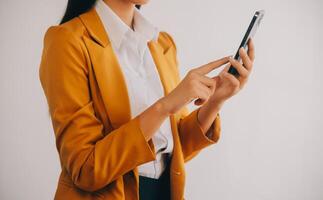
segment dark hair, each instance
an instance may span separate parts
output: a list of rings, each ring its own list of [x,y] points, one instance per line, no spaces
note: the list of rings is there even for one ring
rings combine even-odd
[[[91,9],[94,5],[97,0],[68,0],[68,2],[66,10],[64,15],[61,21],[60,20],[60,24],[64,23]],[[137,8],[140,9],[140,5],[136,5]]]

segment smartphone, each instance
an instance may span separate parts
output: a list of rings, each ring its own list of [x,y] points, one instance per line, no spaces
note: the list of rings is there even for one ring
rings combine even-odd
[[[256,11],[249,25],[247,30],[239,47],[234,57],[234,59],[238,60],[239,62],[241,59],[239,53],[239,49],[242,47],[246,49],[247,51],[247,44],[250,38],[253,38],[260,23],[264,16],[265,12],[264,10],[258,10],[260,11]],[[237,77],[239,74],[237,70],[232,66],[231,65],[228,71],[228,72]]]

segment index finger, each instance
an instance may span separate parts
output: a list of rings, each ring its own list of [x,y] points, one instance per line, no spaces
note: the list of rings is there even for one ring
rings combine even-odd
[[[198,73],[203,74],[206,74],[215,69],[227,63],[228,61],[229,63],[229,56],[227,57],[225,57],[215,61],[209,63],[201,66],[197,68],[193,69]]]

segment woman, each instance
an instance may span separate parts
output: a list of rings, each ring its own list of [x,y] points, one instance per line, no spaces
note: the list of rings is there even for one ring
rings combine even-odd
[[[66,13],[60,25],[49,27],[45,35],[43,51],[39,74],[42,86],[47,99],[53,126],[62,169],[54,199],[130,199],[184,199],[184,191],[185,177],[184,164],[198,154],[200,150],[217,142],[220,132],[219,110],[225,102],[245,85],[252,68],[254,57],[254,47],[250,39],[248,53],[241,49],[242,64],[228,57],[207,64],[191,70],[180,81],[176,52],[176,46],[172,38],[168,33],[160,31],[143,16],[136,7],[145,4],[148,0],[69,0]],[[205,74],[227,63],[229,64],[216,77],[210,78]],[[231,63],[238,71],[241,76],[235,77],[226,72]],[[186,105],[195,99],[199,108],[189,113]]]

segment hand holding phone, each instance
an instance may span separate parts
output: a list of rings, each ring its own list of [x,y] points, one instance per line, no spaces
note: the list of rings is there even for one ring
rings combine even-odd
[[[234,59],[240,61],[239,49],[242,47],[246,49],[247,51],[247,44],[250,38],[253,38],[259,25],[261,21],[264,16],[265,12],[264,10],[258,10],[260,11],[256,11],[250,23],[242,41],[234,57]],[[228,71],[228,72],[235,76],[239,76],[239,74],[237,70],[232,66],[231,65]]]

